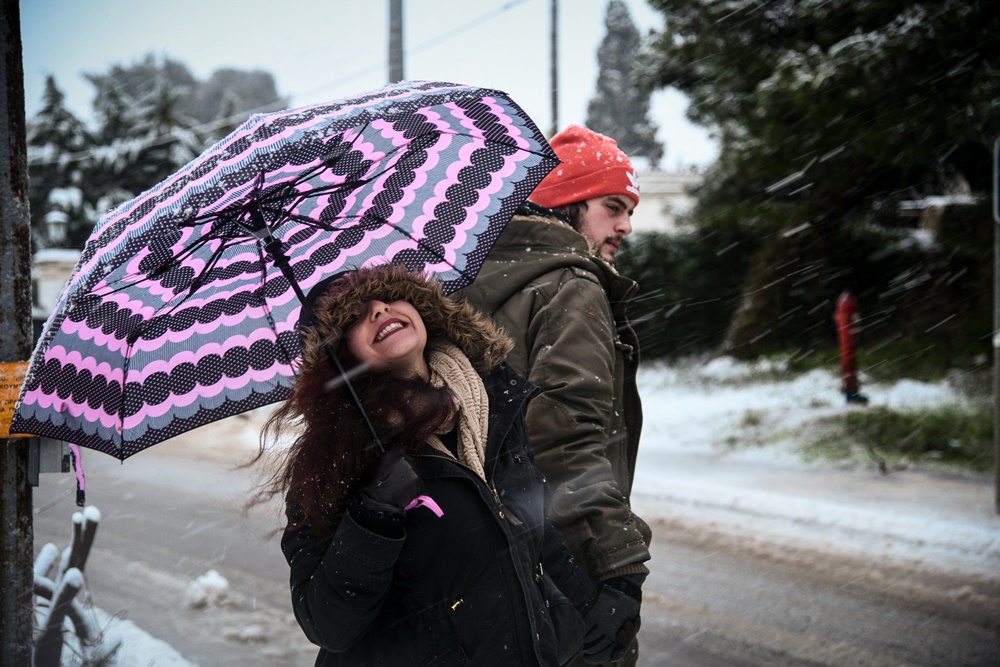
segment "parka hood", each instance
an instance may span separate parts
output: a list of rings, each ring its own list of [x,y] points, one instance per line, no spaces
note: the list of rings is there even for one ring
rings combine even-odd
[[[562,221],[555,215],[525,214],[520,212],[512,218],[489,254],[489,260],[480,271],[473,285],[456,293],[455,298],[468,298],[470,292],[474,292],[475,298],[471,300],[480,311],[492,313],[530,282],[551,271],[565,269],[575,269],[599,276],[608,282],[619,276],[613,266],[596,255],[596,249],[587,238]]]
[[[387,302],[403,300],[413,305],[422,318],[428,334],[428,344],[443,339],[453,343],[466,354],[477,371],[486,372],[496,368],[506,357],[513,345],[512,341],[504,335],[484,316],[479,314],[467,305],[454,302],[443,293],[440,281],[409,271],[403,265],[381,265],[337,274],[318,283],[309,293],[303,306],[298,326],[302,348],[300,372],[308,371],[326,360],[325,345],[336,351],[343,333],[361,314],[365,304],[375,299]]]

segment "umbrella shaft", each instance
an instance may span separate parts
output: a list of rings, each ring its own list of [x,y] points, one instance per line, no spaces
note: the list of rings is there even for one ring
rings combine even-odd
[[[283,251],[281,247],[281,241],[269,236],[269,240],[266,242],[264,247],[266,252],[278,267],[289,282],[293,290],[301,303],[305,304],[305,296],[299,284],[289,263],[289,258]]]
[[[365,410],[362,402],[360,398],[357,394],[340,360],[330,347],[326,345],[327,353],[340,374],[342,379],[350,394],[355,405],[358,409],[367,427],[372,435],[379,454],[385,453],[385,448],[374,426],[370,420]]]

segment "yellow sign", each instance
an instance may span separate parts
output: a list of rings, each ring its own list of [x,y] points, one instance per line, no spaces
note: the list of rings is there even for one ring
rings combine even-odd
[[[11,437],[31,437],[27,435],[19,435],[10,436],[9,429],[13,416],[16,403],[28,369],[29,362],[8,362],[0,363],[0,439]]]

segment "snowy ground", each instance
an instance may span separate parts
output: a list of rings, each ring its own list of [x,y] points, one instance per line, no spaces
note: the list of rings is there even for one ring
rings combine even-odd
[[[803,548],[859,558],[892,559],[949,572],[988,577],[1000,570],[1000,519],[994,511],[994,492],[988,476],[918,470],[880,474],[872,461],[846,466],[802,462],[796,451],[817,419],[866,407],[848,406],[838,391],[839,381],[831,372],[817,370],[791,378],[764,365],[749,366],[722,357],[696,369],[648,368],[640,378],[646,420],[634,494],[639,515],[667,516],[703,530],[707,525],[747,543]],[[890,385],[862,385],[873,406],[913,409],[967,401],[945,383],[929,384],[905,379]]]
[[[877,558],[962,573],[971,577],[995,578],[1000,568],[1000,521],[993,509],[993,487],[985,476],[930,473],[919,471],[881,475],[871,466],[839,467],[802,461],[794,454],[803,429],[820,417],[865,407],[845,406],[835,374],[821,370],[790,377],[765,364],[745,365],[724,358],[697,365],[644,367],[639,376],[646,420],[633,497],[638,514],[703,531],[732,535],[748,548],[808,550],[849,554],[854,558]],[[110,625],[123,639],[120,667],[188,667],[192,663],[127,620]],[[947,386],[905,380],[889,385],[863,384],[874,406],[918,407],[964,400]],[[191,583],[191,602],[226,594],[227,581],[214,571]],[[228,429],[234,445],[250,448],[256,445],[256,432],[267,413],[263,409],[240,421],[243,430]]]

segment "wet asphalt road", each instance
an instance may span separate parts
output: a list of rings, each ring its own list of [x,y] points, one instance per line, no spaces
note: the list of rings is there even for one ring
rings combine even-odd
[[[656,538],[643,608],[641,666],[941,665],[994,667],[1000,664],[1000,577],[972,582],[946,574],[813,552],[748,544],[709,527],[666,515],[652,520]],[[203,667],[312,665],[316,650],[303,638],[291,614],[286,583],[287,569],[275,538],[266,538],[276,519],[262,511],[245,517],[240,509],[251,483],[247,471],[232,471],[233,457],[202,454],[207,440],[224,435],[220,427],[176,444],[164,443],[120,463],[101,454],[85,452],[89,503],[101,509],[102,520],[85,573],[94,606],[129,620]],[[62,548],[69,544],[74,487],[72,475],[43,475],[41,486],[35,489],[35,549],[50,541]],[[190,583],[213,568],[229,581],[228,598],[202,608],[191,608],[186,597]]]

